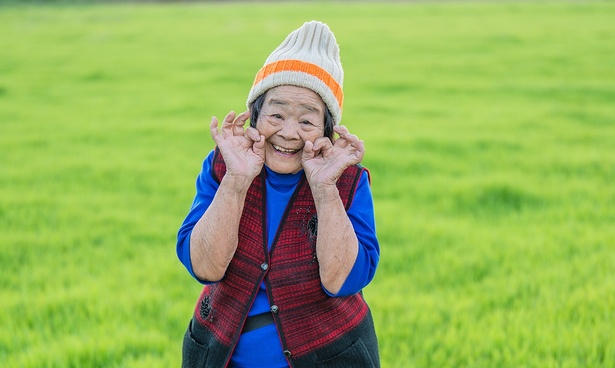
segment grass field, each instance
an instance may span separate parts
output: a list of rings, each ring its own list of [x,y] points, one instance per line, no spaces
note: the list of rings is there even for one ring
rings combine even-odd
[[[375,281],[364,291],[375,317],[383,367],[615,367],[615,3],[603,2],[501,2],[393,3],[272,3],[108,5],[0,6],[0,366],[9,367],[179,367],[181,340],[200,288],[175,257],[175,235],[194,195],[194,181],[203,158],[213,146],[206,127],[211,116],[242,109],[255,72],[286,34],[311,18],[326,21],[337,35],[346,74],[344,124],[367,142],[366,166],[371,169],[382,258]]]

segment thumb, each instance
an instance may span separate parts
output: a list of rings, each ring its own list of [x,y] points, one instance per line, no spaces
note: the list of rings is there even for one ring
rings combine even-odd
[[[310,141],[306,141],[302,152],[302,161],[305,161],[314,158],[314,149],[313,151],[314,144]]]
[[[265,148],[264,150],[265,143],[265,139],[264,135],[260,135],[260,140],[256,142],[253,143],[252,149],[255,154],[261,157],[264,162],[265,156]]]

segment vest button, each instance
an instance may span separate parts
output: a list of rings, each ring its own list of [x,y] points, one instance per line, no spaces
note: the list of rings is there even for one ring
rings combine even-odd
[[[271,308],[271,312],[275,314],[277,314],[279,309],[277,305],[272,305]]]
[[[291,356],[291,352],[288,350],[284,350],[283,354],[287,357],[287,358]]]
[[[260,266],[263,271],[266,271],[268,269],[268,265],[265,261],[265,263],[261,264],[261,266]]]

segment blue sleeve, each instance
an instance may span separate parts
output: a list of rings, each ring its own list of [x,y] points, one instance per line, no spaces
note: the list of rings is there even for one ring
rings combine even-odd
[[[354,265],[346,280],[337,294],[332,294],[325,289],[326,293],[331,296],[338,297],[351,295],[357,293],[370,283],[374,276],[379,262],[380,250],[376,234],[374,208],[372,195],[367,172],[364,172],[360,180],[352,203],[347,213],[355,231],[358,241],[358,254]]]
[[[219,185],[213,178],[211,173],[214,151],[212,151],[203,162],[202,169],[196,180],[196,194],[189,212],[178,231],[176,249],[177,255],[179,259],[191,275],[201,283],[206,283],[197,278],[193,271],[190,254],[190,239],[192,231],[195,225],[199,220],[212,202]]]

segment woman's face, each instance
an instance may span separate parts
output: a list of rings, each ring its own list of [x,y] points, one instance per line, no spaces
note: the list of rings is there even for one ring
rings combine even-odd
[[[319,95],[310,89],[294,86],[279,86],[266,91],[265,99],[256,126],[257,130],[265,137],[265,164],[273,171],[284,174],[296,173],[302,169],[301,160],[302,150],[306,141],[314,142],[318,138],[324,136],[324,123],[325,105]]]

